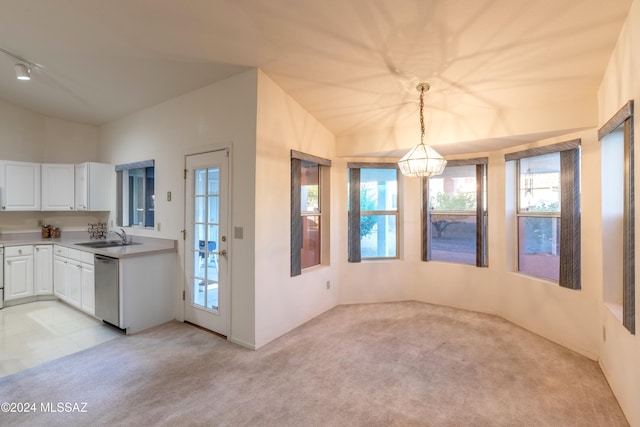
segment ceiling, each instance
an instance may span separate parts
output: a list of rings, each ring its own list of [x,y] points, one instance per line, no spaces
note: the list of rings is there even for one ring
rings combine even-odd
[[[432,85],[425,101],[425,111],[451,111],[462,116],[477,109],[506,108],[525,102],[540,106],[554,96],[561,99],[582,98],[585,92],[595,94],[632,0],[248,0],[0,0],[0,47],[37,65],[29,82],[16,81],[13,67],[16,61],[0,53],[0,98],[12,104],[50,116],[96,125],[102,124],[257,66],[337,136],[366,132],[417,122],[418,81],[427,81]]]

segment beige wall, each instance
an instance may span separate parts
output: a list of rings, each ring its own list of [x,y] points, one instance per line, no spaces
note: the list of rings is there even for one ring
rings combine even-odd
[[[0,159],[42,163],[78,163],[86,161],[98,161],[97,152],[98,143],[97,127],[49,117],[23,109],[0,100]],[[0,233],[23,231],[39,231],[38,221],[41,220],[65,230],[86,229],[86,223],[103,220],[106,216],[95,213],[70,212],[3,212],[0,216]]]
[[[618,319],[606,308],[601,310],[600,327],[606,330],[606,341],[601,338],[600,364],[631,425],[636,426],[640,424],[640,353],[640,296],[638,284],[639,271],[636,269],[636,327],[638,332],[633,336],[623,327]],[[635,158],[636,172],[635,189],[639,188],[640,175],[638,171],[639,159],[638,141],[640,141],[639,119],[637,111],[640,100],[640,36],[640,2],[635,1],[630,10],[625,24],[621,33],[599,90],[599,124],[603,125],[624,105],[630,100],[634,100],[636,108],[635,121],[635,139],[636,143]],[[640,236],[638,224],[640,205],[636,196],[636,237],[635,242],[636,248],[640,248]],[[599,278],[601,284],[603,279],[601,274]],[[636,261],[636,268],[640,266]]]
[[[256,317],[256,345],[261,346],[336,305],[338,292],[337,267],[338,263],[337,250],[346,233],[341,233],[337,222],[340,212],[335,208],[336,196],[331,192],[331,204],[322,211],[331,216],[331,254],[330,265],[312,268],[296,277],[290,278],[290,149],[329,159],[334,158],[335,138],[331,133],[263,73],[259,71],[257,131],[256,192],[256,263],[255,267]],[[332,181],[336,173],[336,167],[331,167],[330,172]],[[326,289],[326,281],[331,281],[330,290]]]
[[[129,230],[131,234],[179,240],[178,265],[176,283],[176,317],[181,320],[183,316],[183,304],[181,294],[184,287],[184,249],[180,231],[185,228],[184,211],[185,198],[183,172],[185,165],[185,155],[228,146],[231,150],[230,178],[231,182],[231,227],[240,226],[244,228],[244,239],[230,239],[229,248],[230,271],[232,286],[231,328],[230,339],[249,347],[255,346],[254,296],[255,234],[255,170],[257,69],[246,72],[131,115],[101,127],[99,131],[100,159],[111,164],[120,164],[151,159],[155,159],[156,224],[161,224],[160,231],[136,228]],[[167,191],[172,191],[172,201],[168,203],[166,196]]]

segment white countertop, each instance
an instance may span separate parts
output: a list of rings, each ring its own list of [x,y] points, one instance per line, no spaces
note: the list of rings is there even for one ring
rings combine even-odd
[[[164,252],[175,252],[177,247],[177,240],[146,237],[140,236],[132,236],[133,242],[138,244],[129,245],[106,248],[93,248],[77,245],[79,243],[93,241],[89,237],[87,232],[77,231],[63,232],[61,238],[42,238],[39,232],[2,234],[0,236],[0,247],[28,245],[55,244],[82,251],[109,256],[115,258],[126,258]]]

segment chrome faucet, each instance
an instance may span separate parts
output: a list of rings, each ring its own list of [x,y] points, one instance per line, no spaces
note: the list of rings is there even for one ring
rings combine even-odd
[[[127,235],[124,229],[120,227],[121,233],[118,232],[114,230],[111,230],[111,232],[115,234],[120,238],[123,245],[127,245],[129,243],[128,240]]]

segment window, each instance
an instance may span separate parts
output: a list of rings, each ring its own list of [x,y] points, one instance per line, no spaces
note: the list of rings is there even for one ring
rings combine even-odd
[[[359,262],[363,259],[375,259],[398,258],[398,237],[397,229],[399,222],[398,195],[398,170],[396,164],[371,164],[349,163],[349,262]]]
[[[580,290],[580,195],[579,160],[580,140],[564,143],[507,154],[504,159],[516,161],[517,216],[518,256],[518,271],[527,274],[559,282],[560,286]]]
[[[486,187],[487,157],[467,160],[449,160],[443,174],[422,181],[423,189],[423,231],[423,261],[437,260],[462,263],[483,267],[487,265],[487,249],[486,234],[487,226]]]
[[[635,335],[635,230],[634,185],[633,100],[629,102],[599,130],[598,135],[602,145],[602,242],[605,249],[603,256],[603,271],[605,279],[603,283],[603,300],[618,316],[623,324],[631,333]]]
[[[154,181],[155,169],[154,160],[120,165],[116,165],[117,181],[117,203],[116,222],[118,226],[132,226],[147,227],[151,228],[155,227],[155,198]]]
[[[328,222],[323,212],[328,206],[328,195],[323,192],[329,188],[328,181],[328,174],[322,172],[331,165],[331,161],[291,150],[291,157],[291,276],[301,275],[302,269],[322,264],[323,258],[323,241],[328,241]]]

